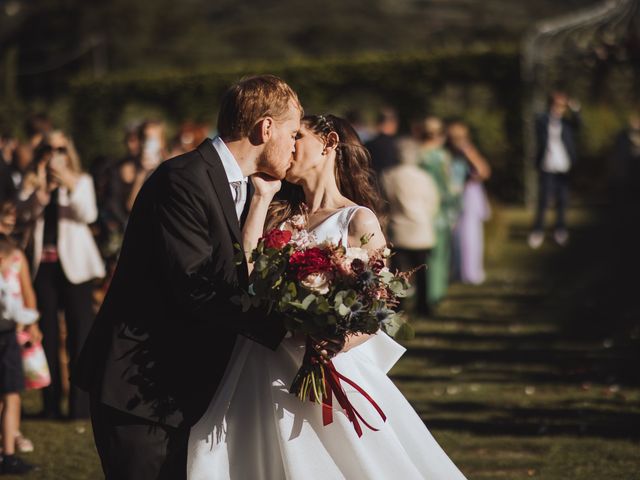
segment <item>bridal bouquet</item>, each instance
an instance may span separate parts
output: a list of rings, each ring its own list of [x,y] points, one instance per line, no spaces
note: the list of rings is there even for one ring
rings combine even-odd
[[[318,243],[312,234],[304,228],[304,220],[295,216],[290,222],[292,230],[272,229],[260,239],[250,258],[254,266],[250,281],[249,291],[234,299],[245,311],[252,307],[262,307],[283,315],[286,329],[294,334],[305,334],[307,339],[306,350],[303,362],[289,390],[303,401],[307,399],[323,404],[324,425],[332,422],[332,399],[334,395],[347,414],[359,435],[363,434],[357,418],[374,431],[349,402],[340,384],[341,380],[350,384],[368,399],[384,419],[384,414],[363,389],[337,371],[330,360],[323,359],[315,347],[313,338],[344,338],[350,334],[372,334],[381,329],[393,336],[410,336],[410,327],[395,310],[401,297],[405,296],[409,286],[409,277],[413,272],[391,272],[385,265],[390,253],[388,248],[371,251],[362,248],[372,237],[362,237],[360,247],[349,247],[328,242]]]

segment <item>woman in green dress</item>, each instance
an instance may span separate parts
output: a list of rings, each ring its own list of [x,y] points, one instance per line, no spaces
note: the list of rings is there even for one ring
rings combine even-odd
[[[446,294],[449,284],[452,242],[452,229],[459,213],[459,195],[455,188],[452,176],[452,159],[450,153],[444,148],[445,138],[444,125],[440,119],[433,117],[429,117],[424,121],[422,132],[423,140],[419,155],[419,166],[432,176],[438,188],[441,200],[440,209],[435,220],[436,243],[432,251],[428,267],[428,285],[427,298],[430,305],[435,305],[441,301]]]

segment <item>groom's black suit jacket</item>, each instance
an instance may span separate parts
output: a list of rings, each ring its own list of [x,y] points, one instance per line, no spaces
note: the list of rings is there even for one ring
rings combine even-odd
[[[237,334],[242,334],[275,350],[284,335],[282,325],[258,311],[243,312],[229,300],[247,285],[247,263],[236,265],[234,244],[241,244],[241,233],[229,184],[221,160],[208,138],[196,150],[166,161],[147,180],[136,199],[127,227],[118,264],[108,292],[83,349],[72,371],[72,380],[104,404],[151,421],[171,426],[190,426],[201,417],[211,400],[227,366]]]

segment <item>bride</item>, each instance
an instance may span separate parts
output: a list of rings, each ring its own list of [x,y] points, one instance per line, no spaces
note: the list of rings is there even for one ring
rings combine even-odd
[[[436,442],[412,407],[388,377],[387,372],[406,350],[382,332],[372,335],[354,335],[347,338],[333,359],[336,369],[368,392],[387,415],[384,423],[371,405],[359,393],[347,386],[345,390],[354,406],[378,431],[365,429],[361,439],[339,406],[330,425],[323,426],[321,407],[313,402],[302,402],[287,391],[301,363],[305,348],[304,338],[286,337],[275,352],[243,337],[239,337],[224,378],[205,414],[191,429],[188,448],[188,476],[189,480],[248,479],[254,480],[307,479],[430,479],[453,480],[465,478]],[[386,245],[375,211],[379,203],[368,154],[352,127],[343,119],[330,116],[305,116],[297,139],[294,158],[286,178],[295,187],[286,202],[271,202],[280,182],[258,177],[253,179],[256,190],[243,231],[244,248],[249,251],[256,246],[265,225],[287,228],[287,221],[294,215],[303,213],[302,202],[308,207],[307,224],[319,242],[329,239],[346,245],[360,246],[360,238],[366,234],[374,234],[365,249],[377,249]],[[322,343],[324,349],[330,350],[330,344]]]

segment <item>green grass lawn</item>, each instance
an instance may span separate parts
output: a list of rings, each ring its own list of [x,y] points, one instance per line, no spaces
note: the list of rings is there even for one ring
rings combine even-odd
[[[415,319],[416,339],[408,343],[409,350],[391,374],[441,444],[469,479],[640,479],[640,341],[638,306],[624,302],[624,279],[617,274],[616,264],[628,254],[609,249],[608,232],[583,212],[572,212],[571,224],[575,226],[571,244],[565,251],[548,241],[539,251],[530,251],[525,242],[529,217],[524,211],[503,209],[488,228],[488,281],[480,287],[454,285],[432,319]]]
[[[469,479],[570,479],[589,480],[640,479],[640,383],[637,371],[640,364],[640,313],[634,303],[633,286],[619,277],[615,266],[624,261],[624,252],[601,253],[608,234],[586,212],[574,211],[570,218],[573,228],[571,245],[564,251],[548,242],[539,251],[531,252],[525,244],[529,216],[521,209],[499,209],[487,229],[488,279],[482,287],[455,285],[432,317],[415,319],[416,338],[407,344],[409,350],[392,371],[392,376],[443,447]],[[41,468],[24,479],[102,479],[89,425],[83,422],[65,423],[25,419],[22,431],[35,441],[36,452],[24,456]],[[28,392],[24,400],[26,416],[39,410],[38,396]]]

